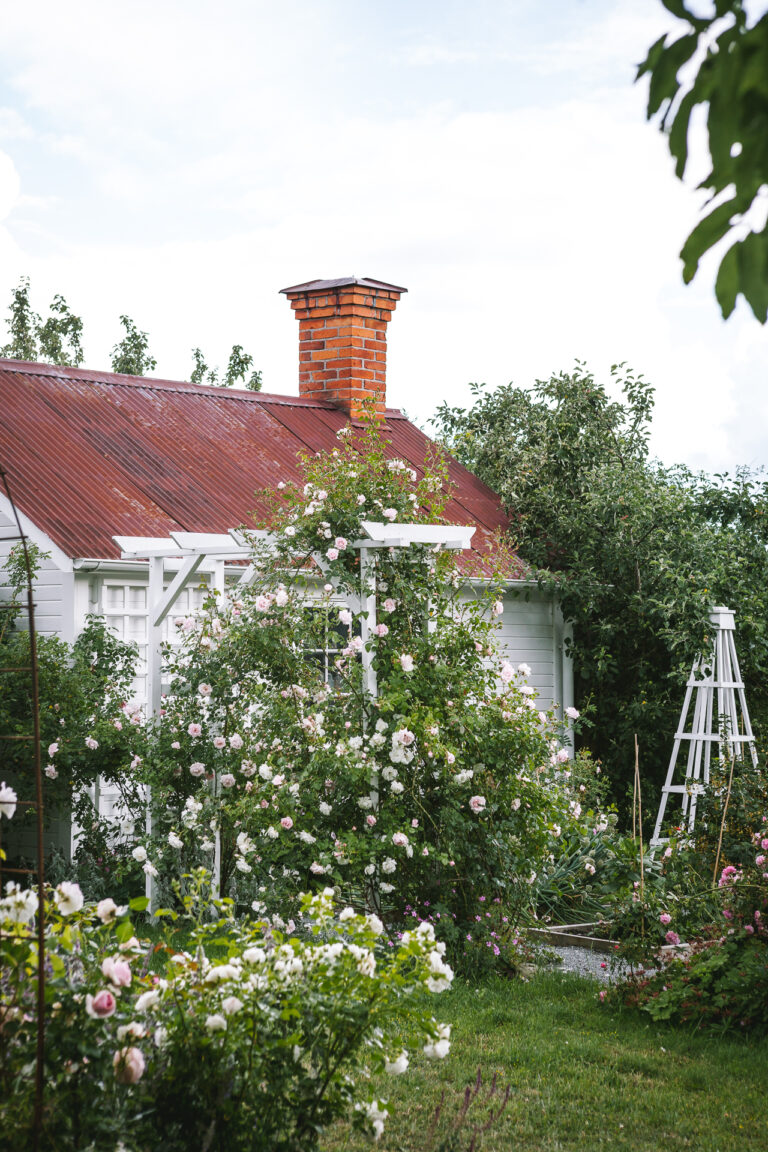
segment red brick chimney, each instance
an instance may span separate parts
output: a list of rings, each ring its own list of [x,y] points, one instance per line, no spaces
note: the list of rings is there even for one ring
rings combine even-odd
[[[376,413],[382,416],[386,405],[386,327],[400,297],[406,289],[367,278],[346,277],[332,280],[317,280],[280,290],[288,297],[299,321],[299,395],[328,401],[356,420],[361,418],[367,405],[372,404]]]

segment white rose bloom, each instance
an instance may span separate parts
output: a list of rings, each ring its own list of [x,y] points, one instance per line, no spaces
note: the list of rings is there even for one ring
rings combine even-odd
[[[227,1022],[225,1017],[220,1014],[211,1014],[206,1018],[205,1025],[209,1031],[223,1031],[227,1029]]]
[[[390,874],[395,872],[397,866],[395,860],[391,858],[385,858],[381,866],[383,873]]]
[[[136,846],[132,852],[132,856],[135,861],[142,863],[147,860],[147,854],[146,849],[142,846]]]
[[[332,810],[332,806],[326,802],[321,801],[318,806],[319,810],[322,815],[326,816],[330,815]]]
[[[243,1002],[236,996],[232,996],[222,1000],[222,1010],[228,1015],[233,1014],[241,1010],[244,1006]]]
[[[0,785],[0,813],[8,819],[12,818],[15,812],[17,803],[17,795],[13,788],[8,785],[3,781]]]
[[[409,1065],[409,1061],[407,1051],[402,1051],[393,1061],[385,1061],[385,1071],[391,1075],[400,1075],[406,1072]]]
[[[160,1000],[161,994],[160,989],[152,989],[138,996],[135,1006],[136,1012],[145,1012],[156,1006]]]
[[[450,1048],[450,1033],[451,1029],[450,1025],[442,1024],[438,1026],[438,1037],[424,1046],[423,1051],[428,1058],[435,1059],[443,1059],[449,1054]]]
[[[168,842],[171,847],[177,850],[183,848],[183,841],[175,832],[171,831],[168,835]]]
[[[58,908],[62,915],[68,915],[79,911],[82,909],[84,902],[83,894],[79,886],[75,883],[67,881],[63,881],[57,887],[54,892],[54,898]]]

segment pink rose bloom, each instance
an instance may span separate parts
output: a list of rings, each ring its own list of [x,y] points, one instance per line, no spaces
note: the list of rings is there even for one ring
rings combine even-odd
[[[580,715],[579,711],[573,707],[569,707],[565,709],[566,716],[570,719],[575,720],[579,719]]]
[[[116,1001],[114,995],[106,989],[102,989],[94,996],[86,995],[86,1013],[93,1018],[101,1019],[109,1017],[114,1013],[116,1006]]]
[[[368,826],[373,827],[377,822],[376,817],[370,813],[366,818],[366,822]]]
[[[399,658],[402,670],[405,672],[411,672],[414,668],[414,659],[412,655],[408,654],[402,654]]]
[[[744,926],[744,930],[747,934],[751,934],[750,935],[754,933],[754,929],[751,924],[747,924]]]
[[[59,751],[59,746],[58,742],[53,742],[55,743],[50,744],[48,748],[48,756],[51,757],[55,755]]]
[[[768,850],[768,838],[763,838],[760,843],[761,848],[765,850]]]
[[[396,846],[402,846],[404,847],[408,845],[408,837],[404,833],[400,832],[395,832],[392,837],[392,843]]]
[[[754,920],[759,923],[761,919],[761,912],[757,909],[754,914]]]
[[[336,548],[330,548],[326,551],[326,555],[329,560],[334,561],[338,558],[339,553]]]
[[[477,795],[470,798],[469,805],[472,811],[476,814],[482,813],[486,806],[486,799],[482,796]]]
[[[243,746],[243,739],[239,734],[235,733],[229,737],[229,741],[230,747],[234,750],[240,750]]]
[[[348,609],[343,609],[339,611],[339,619],[340,623],[346,626],[351,625],[353,618],[352,612]]]
[[[96,750],[99,746],[98,741],[91,737],[87,737],[85,740],[85,744],[88,749],[92,750]]]
[[[212,686],[207,683],[203,682],[198,685],[198,691],[203,697],[212,695]]]
[[[224,737],[219,736],[214,738],[213,741],[214,747],[220,750],[226,746],[226,741]]]
[[[190,723],[187,730],[189,735],[193,737],[199,737],[202,733],[202,726],[198,723]]]
[[[230,773],[226,773],[221,776],[220,781],[222,788],[229,788],[233,787],[236,783],[234,775]]]
[[[334,542],[335,546],[339,551],[343,550],[347,548],[348,542],[343,536],[336,537]]]
[[[284,829],[289,830],[293,827],[293,821],[290,816],[286,816],[281,819],[280,824]]]
[[[671,930],[666,933],[665,938],[668,944],[672,945],[676,945],[680,943],[680,939],[677,933]]]
[[[191,765],[189,770],[191,775],[195,777],[202,776],[205,770],[205,764],[198,762],[196,762]]]
[[[671,921],[671,915],[665,912],[660,915],[659,919],[662,924],[665,925],[669,924]]]
[[[765,861],[766,857],[762,854],[761,854],[756,857],[755,863],[757,867],[762,866]]]
[[[138,1083],[144,1073],[146,1065],[144,1056],[140,1049],[133,1047],[129,1047],[118,1050],[114,1055],[113,1062],[116,1078],[119,1083],[132,1085]]]
[[[260,807],[263,809],[269,807],[269,803],[266,799],[262,798],[260,801]]]
[[[174,750],[180,750],[181,746],[179,741],[175,741],[171,743],[171,748]]]
[[[101,969],[104,976],[111,981],[111,983],[117,987],[127,987],[131,984],[132,976],[130,965],[124,959],[117,957],[105,957],[101,965]]]
[[[384,637],[389,634],[389,629],[387,625],[382,623],[380,623],[375,626],[374,631],[376,636],[380,637]]]
[[[113,727],[120,732],[122,729],[122,722],[118,719],[113,719],[112,722]]]
[[[497,616],[503,614],[504,608],[503,602],[499,600],[495,600],[492,606],[492,615]]]
[[[391,613],[396,609],[396,602],[393,598],[388,598],[383,602],[383,607],[386,612]]]
[[[733,912],[729,909],[723,909],[723,915],[725,919],[729,920],[733,919]]]
[[[502,682],[509,683],[512,679],[514,675],[514,669],[510,662],[504,659],[501,666],[500,675]]]
[[[449,765],[455,763],[455,755],[449,751],[446,755],[446,760]]]

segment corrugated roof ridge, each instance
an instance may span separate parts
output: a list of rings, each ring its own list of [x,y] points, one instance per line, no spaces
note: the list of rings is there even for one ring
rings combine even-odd
[[[98,370],[67,366],[58,366],[0,358],[0,375],[5,372],[58,379],[95,383],[118,387],[141,388],[153,391],[161,391],[197,395],[218,400],[229,399],[254,403],[262,403],[321,409],[327,411],[339,411],[331,402],[314,398],[232,388],[226,388],[149,376],[135,376]],[[406,419],[400,410],[387,408],[385,414],[388,418]]]

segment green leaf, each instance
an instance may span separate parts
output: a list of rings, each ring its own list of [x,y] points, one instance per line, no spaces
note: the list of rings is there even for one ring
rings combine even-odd
[[[765,324],[768,317],[768,227],[759,233],[750,233],[738,246],[738,268],[740,289],[759,322]]]
[[[681,101],[671,125],[669,133],[669,144],[670,152],[676,160],[675,171],[677,178],[683,178],[687,162],[687,151],[688,129],[692,110],[696,102],[695,94],[691,91],[686,94]]]
[[[695,275],[700,258],[728,232],[735,209],[733,197],[714,208],[693,230],[687,239],[680,253],[681,258],[684,262],[683,277],[685,283],[689,283]]]
[[[734,310],[736,300],[739,290],[739,255],[738,251],[742,242],[738,242],[730,248],[721,261],[715,285],[715,293],[724,319],[728,318]]]
[[[698,43],[698,35],[688,34],[669,45],[660,55],[655,66],[651,71],[647,112],[648,117],[657,112],[664,100],[672,101],[679,88],[677,74],[681,66],[693,55]]]
[[[145,896],[143,897],[137,897],[130,900],[129,907],[132,911],[145,911],[149,904],[149,898]]]
[[[130,920],[122,920],[117,926],[115,930],[116,937],[120,943],[124,943],[134,935],[134,926]]]

